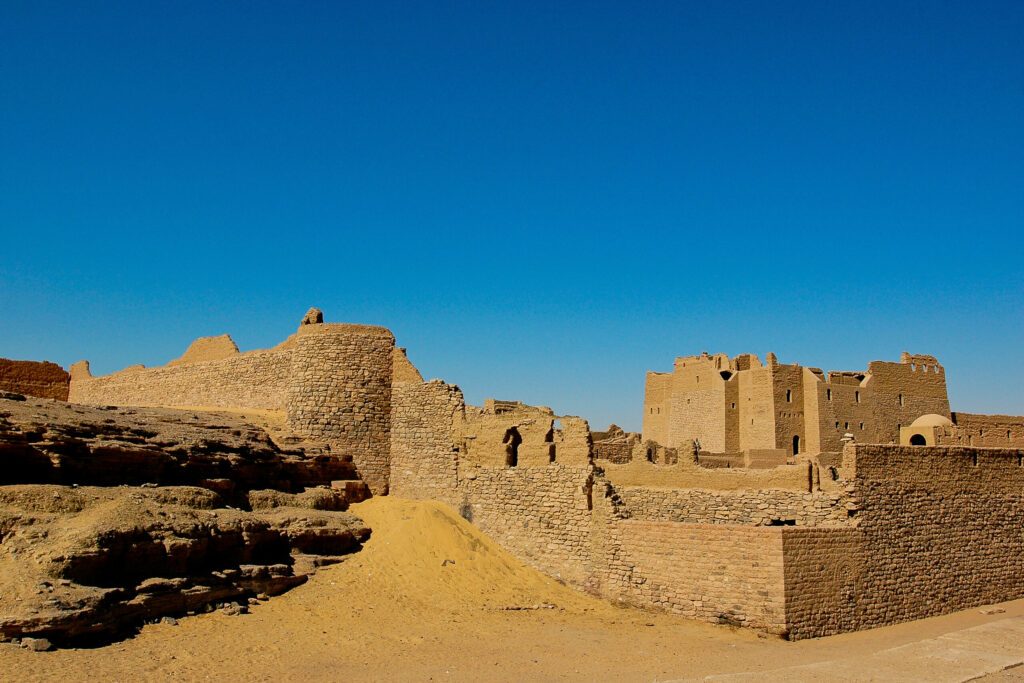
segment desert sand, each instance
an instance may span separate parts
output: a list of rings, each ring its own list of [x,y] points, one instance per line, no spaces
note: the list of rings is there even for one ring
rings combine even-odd
[[[440,503],[374,498],[351,508],[375,530],[365,548],[342,563],[320,570],[307,584],[253,607],[250,614],[230,616],[217,612],[179,620],[178,625],[148,624],[136,637],[101,648],[36,653],[0,644],[0,668],[4,680],[282,681],[385,680],[439,681],[584,680],[656,681],[698,679],[715,674],[754,673],[742,680],[820,680],[834,665],[838,680],[844,664],[856,663],[857,680],[963,680],[925,659],[915,665],[913,647],[950,652],[940,639],[975,627],[994,628],[1004,635],[1024,621],[1024,600],[999,605],[1000,612],[979,609],[870,631],[792,643],[745,630],[688,621],[672,615],[615,606],[565,586],[525,566]],[[904,666],[899,672],[870,667],[871,656],[892,651]],[[966,667],[980,675],[1008,667],[1016,654],[1004,652],[1004,658]],[[991,680],[1013,680],[1022,669],[1009,669]],[[829,663],[802,673],[784,668]],[[992,636],[979,631],[974,640],[995,643]],[[1002,650],[1014,650],[1014,638]]]

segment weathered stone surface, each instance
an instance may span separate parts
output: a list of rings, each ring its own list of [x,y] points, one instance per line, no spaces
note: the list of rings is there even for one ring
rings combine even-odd
[[[104,408],[35,400],[16,401],[0,398],[0,484],[50,483],[88,485],[198,485],[217,491],[229,501],[244,501],[248,490],[265,489],[298,492],[309,486],[329,485],[332,480],[355,480],[358,476],[350,458],[334,456],[322,444],[306,443],[304,448],[280,448],[263,429],[235,415],[206,413],[168,409]]]
[[[67,401],[71,375],[57,364],[50,362],[19,361],[0,358],[0,390],[30,396]]]
[[[366,485],[355,479],[351,461],[318,450],[314,456],[301,449],[281,450],[263,430],[234,416],[152,409],[104,409],[49,401],[0,399],[0,483],[0,539],[0,638],[44,638],[58,645],[101,643],[124,635],[143,623],[166,616],[180,616],[227,602],[246,603],[249,597],[275,595],[303,582],[316,569],[360,548],[370,531],[345,509],[369,495]]]

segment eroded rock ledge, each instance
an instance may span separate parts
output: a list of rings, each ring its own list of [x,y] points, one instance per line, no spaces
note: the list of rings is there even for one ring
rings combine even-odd
[[[0,639],[45,638],[57,645],[97,645],[122,637],[147,621],[202,611],[220,603],[271,597],[305,581],[317,566],[339,561],[345,554],[358,550],[371,531],[346,508],[369,494],[349,461],[331,456],[315,444],[283,450],[260,428],[235,416],[157,409],[105,409],[10,396],[0,399],[0,484],[0,536]]]

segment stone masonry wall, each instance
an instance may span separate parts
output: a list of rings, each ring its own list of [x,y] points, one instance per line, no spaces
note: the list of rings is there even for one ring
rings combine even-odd
[[[607,597],[631,604],[668,610],[693,619],[756,628],[775,633],[786,632],[781,528],[722,526],[617,518],[606,499],[594,496],[599,522],[595,525],[593,565],[598,568],[594,589]]]
[[[286,405],[289,426],[299,434],[328,442],[337,454],[351,455],[362,477],[375,494],[387,493],[390,463],[390,431],[394,337],[387,329],[371,326],[321,323],[301,326],[295,339]]]
[[[215,360],[191,362],[152,368],[130,368],[110,375],[95,377],[89,376],[87,366],[73,366],[69,400],[76,403],[100,405],[126,405],[156,407],[202,406],[280,410],[285,408],[292,363],[291,350],[278,348],[238,354]]]
[[[615,487],[631,518],[655,521],[667,521],[696,524],[763,526],[790,524],[800,527],[845,527],[849,522],[843,492],[836,491],[799,492],[767,489],[759,490],[715,491],[696,489],[675,489],[632,487]]]
[[[981,415],[956,412],[953,416],[956,428],[954,433],[959,445],[982,447],[1013,448],[1024,448],[1024,417],[1020,416],[992,415]]]
[[[795,637],[819,636],[917,619],[1024,596],[1024,451],[1013,449],[856,445],[845,450],[843,472],[851,481],[858,506],[854,529],[785,529],[784,544],[789,622]]]
[[[69,388],[69,374],[57,364],[50,362],[20,361],[0,359],[0,391],[7,391],[30,396],[67,401]]]
[[[391,493],[407,498],[438,500],[457,505],[458,471],[458,453],[455,441],[457,425],[463,418],[465,407],[463,396],[458,387],[436,380],[420,384],[394,385],[392,393],[391,469]]]

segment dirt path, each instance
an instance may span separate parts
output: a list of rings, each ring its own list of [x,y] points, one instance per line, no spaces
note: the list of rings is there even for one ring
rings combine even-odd
[[[416,681],[593,680],[647,681],[684,679],[741,672],[763,672],[833,660],[851,660],[961,630],[1024,615],[1024,600],[1002,605],[1006,612],[988,616],[977,610],[862,633],[791,643],[746,631],[691,622],[673,616],[619,608],[569,589],[524,566],[442,505],[377,498],[353,508],[375,531],[365,550],[340,565],[321,570],[309,583],[253,609],[250,615],[230,617],[219,613],[183,619],[178,626],[150,625],[136,638],[101,649],[31,653],[9,645],[0,646],[0,671],[4,680],[251,680],[256,681],[411,680]]]

